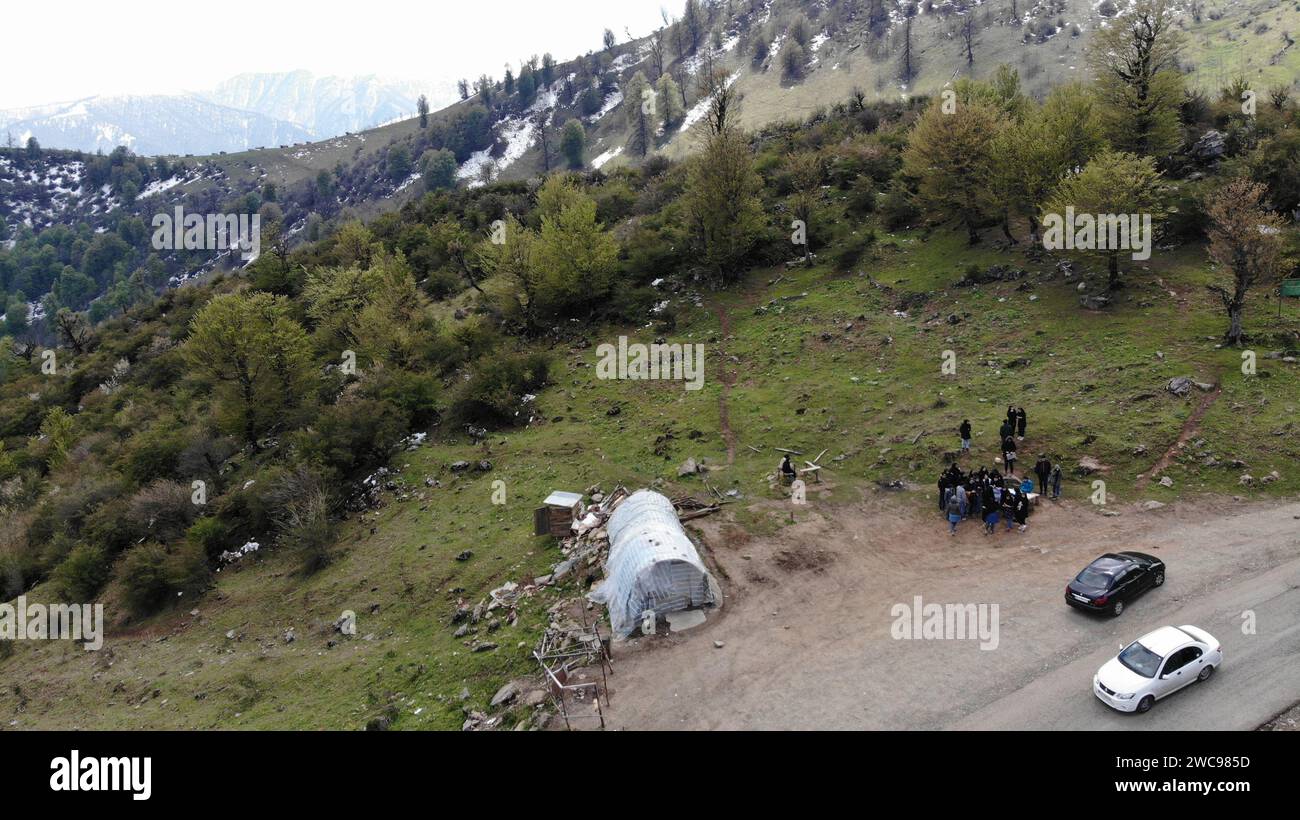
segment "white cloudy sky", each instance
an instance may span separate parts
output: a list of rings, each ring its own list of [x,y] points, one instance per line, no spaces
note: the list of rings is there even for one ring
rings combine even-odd
[[[678,15],[685,0],[316,0],[228,0],[208,3],[144,0],[107,4],[99,0],[50,0],[6,3],[3,13],[5,78],[0,84],[0,108],[12,108],[103,94],[169,93],[207,88],[237,73],[305,69],[321,75],[376,75],[430,81],[503,74],[503,64],[550,51],[559,61],[599,48],[606,26],[625,41],[625,29],[640,37],[659,26],[661,5]]]

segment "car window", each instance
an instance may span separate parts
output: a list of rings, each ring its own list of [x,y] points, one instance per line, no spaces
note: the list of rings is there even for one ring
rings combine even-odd
[[[1199,651],[1194,648],[1189,647],[1178,651],[1172,654],[1167,660],[1162,674],[1168,674],[1176,671],[1184,666],[1196,657],[1192,652]]]
[[[1075,579],[1082,585],[1095,588],[1108,589],[1111,582],[1111,576],[1090,567],[1083,570]]]
[[[1161,658],[1139,642],[1134,642],[1121,652],[1117,659],[1128,669],[1146,678],[1154,678],[1160,666]]]

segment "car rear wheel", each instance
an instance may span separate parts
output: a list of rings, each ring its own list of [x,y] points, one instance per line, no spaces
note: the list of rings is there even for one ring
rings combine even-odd
[[[1198,682],[1205,682],[1211,678],[1215,669],[1213,665],[1208,665],[1203,668],[1197,678]]]
[[[1162,586],[1165,580],[1165,576],[1163,571],[1158,571],[1154,577],[1154,586]]]
[[[1114,617],[1121,615],[1124,610],[1124,604],[1122,600],[1116,600],[1111,606],[1110,611],[1110,615]]]
[[[1154,702],[1154,696],[1149,695],[1142,698],[1139,702],[1136,708],[1136,713],[1144,713],[1150,710]]]

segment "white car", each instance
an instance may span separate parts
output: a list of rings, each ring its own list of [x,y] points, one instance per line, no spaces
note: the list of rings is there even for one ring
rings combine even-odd
[[[1223,660],[1220,642],[1207,632],[1195,626],[1162,627],[1138,639],[1101,667],[1093,678],[1093,690],[1097,697],[1109,706],[1121,711],[1144,713],[1157,701],[1194,682],[1208,680]]]

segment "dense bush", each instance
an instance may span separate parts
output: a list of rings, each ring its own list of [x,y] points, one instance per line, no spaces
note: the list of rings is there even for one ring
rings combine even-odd
[[[83,603],[90,602],[108,579],[111,569],[111,561],[106,552],[101,548],[87,544],[82,544],[72,550],[66,559],[56,567],[52,575],[52,581],[56,589],[64,600],[72,602]]]
[[[201,548],[192,544],[182,544],[170,550],[158,543],[148,542],[131,550],[118,562],[114,576],[121,590],[123,602],[134,616],[142,617],[155,613],[168,603],[186,595],[194,595],[203,590],[208,582],[210,575],[206,558]]]
[[[529,412],[524,400],[526,396],[540,390],[548,381],[548,362],[543,354],[495,354],[479,361],[475,366],[471,377],[463,386],[453,406],[453,413],[459,421],[496,425],[516,424],[528,418]]]
[[[364,398],[345,399],[338,404],[323,409],[311,427],[294,435],[294,446],[304,459],[329,472],[335,480],[351,478],[385,460],[408,430],[402,411],[390,402]]]
[[[127,522],[154,539],[167,544],[180,538],[198,516],[199,508],[192,500],[192,491],[190,487],[175,481],[159,480],[137,491],[130,499],[127,510]]]

